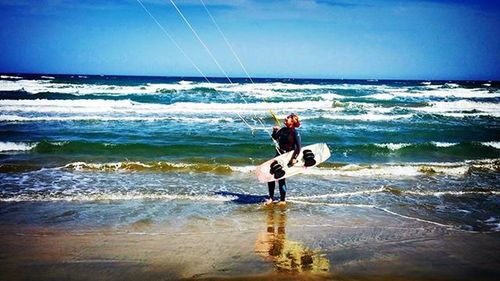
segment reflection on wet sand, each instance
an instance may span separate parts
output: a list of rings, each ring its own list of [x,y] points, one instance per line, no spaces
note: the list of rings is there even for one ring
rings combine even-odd
[[[273,206],[266,209],[267,215],[267,226],[266,230],[258,234],[255,246],[255,253],[268,261],[272,262],[276,271],[281,272],[288,272],[292,273],[309,272],[315,273],[328,272],[329,268],[329,261],[318,249],[314,250],[308,248],[299,242],[290,240],[286,238],[286,207]]]

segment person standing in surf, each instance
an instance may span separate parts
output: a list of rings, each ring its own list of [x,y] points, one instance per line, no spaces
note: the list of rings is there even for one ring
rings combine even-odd
[[[298,114],[292,113],[287,116],[284,122],[285,126],[280,129],[278,126],[273,127],[272,138],[278,142],[279,148],[278,146],[279,153],[277,152],[275,156],[288,152],[293,150],[294,152],[287,166],[292,166],[297,163],[297,156],[299,155],[301,148],[301,138],[299,133],[296,128],[300,127],[300,120]],[[287,187],[285,179],[278,180],[280,195],[280,200],[279,204],[283,205],[286,204],[285,200]],[[268,182],[269,197],[266,201],[266,204],[269,204],[273,202],[275,187],[275,181],[270,181],[272,182]]]

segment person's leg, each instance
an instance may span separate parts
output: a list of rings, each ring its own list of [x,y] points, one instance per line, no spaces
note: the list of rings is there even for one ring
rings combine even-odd
[[[268,182],[269,199],[272,201],[274,197],[275,183],[275,181],[270,181],[272,182]]]
[[[285,201],[286,193],[286,183],[285,179],[281,179],[280,181],[279,179],[279,185],[280,197],[280,201]]]

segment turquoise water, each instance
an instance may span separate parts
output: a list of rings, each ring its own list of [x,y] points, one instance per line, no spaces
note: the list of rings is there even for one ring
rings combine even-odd
[[[309,174],[290,178],[288,199],[299,208],[330,213],[337,206],[377,208],[392,215],[413,218],[465,230],[482,231],[500,231],[499,171],[500,159],[500,86],[498,82],[474,81],[394,81],[287,79],[254,79],[254,83],[236,77],[231,85],[223,79],[211,79],[212,83],[196,78],[53,75],[4,75],[0,78],[0,178],[1,222],[24,219],[41,223],[55,223],[42,219],[50,212],[59,213],[67,205],[82,204],[75,213],[90,213],[79,218],[78,222],[96,223],[94,210],[81,207],[110,201],[117,209],[100,218],[103,224],[119,224],[111,213],[127,210],[142,200],[151,202],[141,214],[156,219],[169,215],[170,208],[157,206],[194,202],[189,212],[200,212],[207,216],[233,211],[243,204],[255,204],[262,201],[267,189],[255,179],[254,167],[274,155],[268,132],[275,123],[267,110],[272,109],[281,119],[291,112],[299,113],[302,121],[301,134],[304,145],[320,142],[328,143],[333,157]],[[37,218],[22,211],[47,202],[52,202]],[[66,219],[59,223],[70,223],[76,220]],[[27,209],[11,208],[23,204]],[[238,115],[250,124],[249,128]]]

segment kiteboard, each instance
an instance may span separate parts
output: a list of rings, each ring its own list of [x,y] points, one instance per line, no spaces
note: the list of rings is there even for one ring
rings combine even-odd
[[[259,182],[268,182],[283,179],[297,174],[306,172],[310,169],[327,160],[331,155],[328,146],[324,143],[316,143],[318,144],[309,145],[302,148],[301,151],[297,157],[297,163],[290,167],[289,168],[288,164],[293,154],[293,151],[288,152],[280,155],[263,163],[256,168],[256,174]]]

